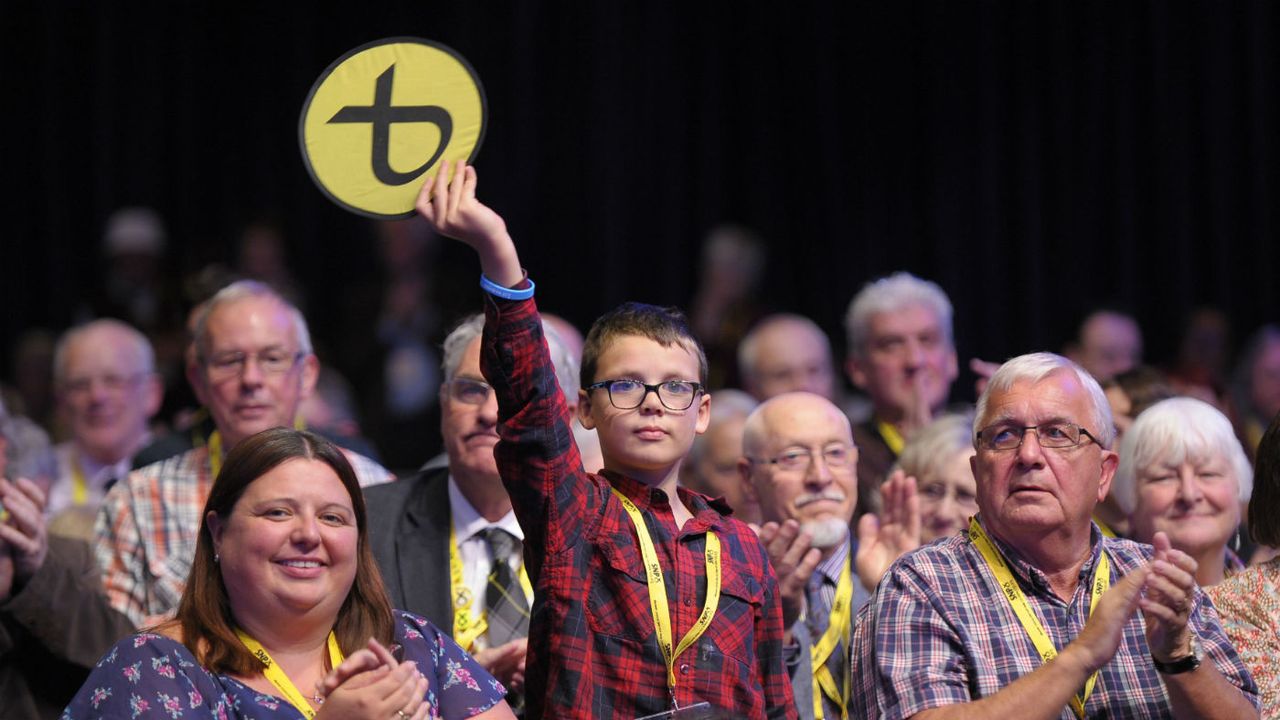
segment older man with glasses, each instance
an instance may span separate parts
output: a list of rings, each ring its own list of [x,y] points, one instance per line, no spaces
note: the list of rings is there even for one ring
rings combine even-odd
[[[119,320],[101,319],[68,330],[57,342],[54,358],[54,379],[60,415],[70,433],[69,439],[54,448],[55,474],[49,490],[45,513],[51,517],[74,507],[87,514],[89,527],[108,486],[129,473],[133,455],[150,440],[149,420],[159,410],[164,391],[155,370],[152,346],[142,333]]]
[[[1258,690],[1195,582],[1195,561],[1157,533],[1151,546],[1105,537],[1090,518],[1096,504],[1107,493],[1117,465],[1109,406],[1099,384],[1082,368],[1057,355],[1039,353],[1011,359],[995,373],[976,407],[973,466],[979,511],[964,533],[941,540],[903,558],[890,569],[857,622],[853,655],[858,688],[853,713],[859,717],[944,719],[978,717],[1039,719],[1101,717],[1148,718],[1257,718]]]
[[[447,464],[429,463],[420,474],[366,490],[372,551],[380,566],[393,606],[423,615],[447,632],[513,693],[507,698],[519,715],[532,589],[522,560],[523,531],[516,520],[509,497],[499,475],[493,449],[499,439],[497,398],[481,375],[479,357],[484,316],[470,316],[448,335],[443,346],[443,383],[440,389],[441,425]],[[545,330],[558,381],[567,397],[577,398],[577,365],[553,331]]]
[[[888,565],[902,553],[915,548],[919,541],[919,518],[912,483],[899,475],[885,485],[885,523],[870,515],[860,522],[857,542],[851,537],[850,524],[858,498],[858,449],[853,443],[849,419],[827,398],[806,391],[780,394],[758,406],[746,420],[740,469],[746,495],[757,503],[765,523],[759,531],[778,579],[784,618],[784,654],[800,718],[849,718],[850,686],[849,649],[853,618]]]
[[[216,428],[206,444],[135,471],[109,491],[95,521],[96,550],[109,602],[140,626],[177,608],[192,560],[203,507],[226,453],[243,440],[266,429],[293,426],[297,421],[299,404],[314,388],[320,363],[312,352],[309,332],[302,314],[265,284],[243,280],[219,291],[207,304],[196,325],[197,366],[189,375],[198,399],[208,407]],[[390,473],[372,460],[351,452],[345,452],[363,486],[392,480]]]

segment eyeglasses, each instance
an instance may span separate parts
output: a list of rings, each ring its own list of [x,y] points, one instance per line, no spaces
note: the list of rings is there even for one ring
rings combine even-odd
[[[700,383],[689,381],[674,380],[656,384],[648,384],[635,380],[620,379],[600,381],[586,387],[587,391],[607,389],[611,403],[615,408],[623,410],[638,408],[650,392],[656,393],[661,403],[669,410],[680,411],[688,409],[703,388]]]
[[[307,353],[299,351],[292,352],[275,349],[252,353],[237,351],[220,353],[204,360],[209,376],[214,379],[225,379],[242,375],[247,366],[250,358],[255,358],[259,371],[265,375],[280,375],[291,371]]]
[[[470,405],[482,405],[486,403],[492,390],[491,386],[484,382],[465,378],[455,378],[446,384],[448,387],[449,397],[454,401]]]
[[[790,448],[773,458],[748,458],[748,462],[777,465],[780,469],[788,471],[806,471],[812,466],[814,454],[809,448]],[[826,466],[830,469],[841,469],[851,465],[854,455],[851,445],[838,444],[825,447],[820,453]]]
[[[952,497],[954,502],[961,508],[977,509],[977,500],[974,494],[966,490],[961,490],[942,482],[932,482],[919,488],[918,494],[922,503],[930,505],[939,505],[948,497]]]
[[[1086,437],[1097,444],[1097,439],[1084,428],[1078,425],[1060,422],[1050,422],[1035,426],[1021,426],[1009,424],[998,424],[987,427],[978,432],[976,438],[978,447],[992,451],[1005,451],[1017,449],[1021,446],[1028,431],[1035,431],[1040,446],[1044,448],[1063,449],[1078,446]]]
[[[69,380],[62,384],[62,388],[67,394],[81,396],[89,394],[95,381],[108,391],[114,393],[122,392],[125,388],[135,384],[149,373],[136,373],[131,375],[116,375],[112,374],[88,377],[80,377]]]

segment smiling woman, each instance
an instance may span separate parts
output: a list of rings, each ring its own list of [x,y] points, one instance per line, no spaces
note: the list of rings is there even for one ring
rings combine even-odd
[[[296,718],[300,712],[305,718],[511,718],[501,686],[444,634],[423,618],[392,610],[368,546],[364,500],[352,468],[337,447],[310,433],[282,428],[261,432],[233,448],[206,502],[192,570],[175,620],[120,642],[100,662],[63,717]]]
[[[1196,578],[1201,586],[1212,586],[1244,567],[1228,546],[1240,523],[1242,505],[1250,499],[1253,472],[1229,420],[1211,405],[1195,399],[1182,397],[1161,401],[1141,413],[1124,436],[1119,449],[1120,461],[1110,493],[1119,507],[1128,513],[1132,539],[1149,544],[1157,531],[1167,532],[1173,547],[1191,555],[1198,563]]]

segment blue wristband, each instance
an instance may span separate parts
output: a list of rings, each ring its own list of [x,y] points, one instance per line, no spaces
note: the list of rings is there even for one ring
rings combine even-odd
[[[482,274],[480,282],[480,287],[486,292],[497,297],[509,300],[525,300],[530,298],[534,295],[535,285],[533,281],[528,279],[526,274],[525,279],[528,283],[528,287],[523,289],[514,289],[502,286],[492,281]]]

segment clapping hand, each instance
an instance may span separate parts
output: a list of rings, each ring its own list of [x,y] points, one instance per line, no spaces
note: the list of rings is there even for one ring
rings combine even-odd
[[[783,523],[769,522],[755,530],[765,548],[778,581],[780,601],[782,606],[784,627],[788,629],[798,620],[804,608],[806,587],[821,558],[821,551],[812,547],[810,534],[802,530],[797,520],[789,519]]]
[[[508,691],[519,692],[523,691],[528,638],[518,638],[497,647],[487,648],[474,653],[475,660],[491,674],[495,676]]]
[[[431,709],[426,700],[428,683],[413,661],[398,662],[389,650],[375,639],[370,639],[367,647],[356,652],[346,659],[317,685],[318,697],[323,698],[323,704],[316,716],[317,720],[335,719],[406,720],[423,720],[428,717]]]
[[[1154,555],[1149,564],[1151,570],[1140,605],[1143,615],[1147,640],[1153,657],[1164,662],[1192,655],[1191,631],[1188,623],[1196,586],[1195,577],[1197,562],[1185,553],[1172,548],[1166,533],[1157,532],[1153,539]]]
[[[858,522],[858,547],[855,559],[855,564],[860,581],[866,589],[873,590],[889,567],[898,557],[919,547],[921,535],[921,518],[915,478],[906,476],[902,470],[896,470],[881,486],[882,508],[879,516],[867,512]]]
[[[0,503],[8,512],[8,518],[0,523],[0,601],[7,599],[14,591],[32,577],[43,565],[48,552],[48,538],[44,515],[45,494],[35,482],[25,479],[10,481],[0,477]]]

